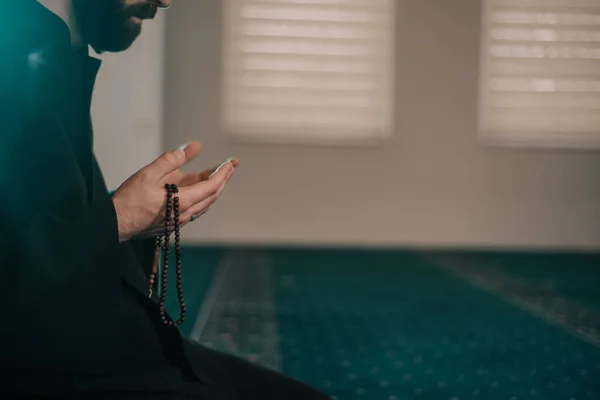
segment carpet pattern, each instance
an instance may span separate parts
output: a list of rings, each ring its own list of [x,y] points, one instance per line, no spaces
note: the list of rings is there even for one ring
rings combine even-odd
[[[600,399],[600,350],[592,340],[598,329],[596,317],[600,299],[594,287],[600,280],[596,256],[514,256],[482,254],[428,255],[408,252],[380,251],[277,250],[238,251],[216,294],[207,309],[208,289],[203,300],[206,323],[198,339],[208,345],[263,363],[321,389],[337,399],[429,399],[433,400],[488,399]],[[203,279],[214,276],[217,266],[213,265]],[[199,252],[197,264],[208,265]],[[521,302],[506,301],[511,295]],[[260,327],[270,327],[268,334]]]

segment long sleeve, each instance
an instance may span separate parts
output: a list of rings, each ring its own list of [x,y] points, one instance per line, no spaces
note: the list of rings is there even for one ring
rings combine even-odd
[[[9,366],[14,371],[35,369],[54,370],[61,364],[75,371],[84,368],[88,371],[101,370],[114,363],[117,333],[122,292],[121,274],[125,261],[120,253],[116,213],[94,158],[74,151],[70,135],[90,133],[82,126],[56,114],[54,104],[39,97],[48,93],[38,91],[35,103],[22,94],[23,81],[5,79],[8,75],[0,75],[1,87],[0,94],[0,268],[0,303],[3,307],[3,322],[0,326],[0,339],[4,345],[0,355],[0,369]],[[82,163],[89,163],[87,168],[81,168]],[[77,105],[69,104],[70,109],[76,109]]]
[[[119,244],[116,212],[92,149],[93,139],[90,114],[91,97],[99,61],[71,47],[68,28],[63,21],[34,0],[9,1],[0,18],[0,52],[3,58],[0,68],[0,302],[3,312],[0,328],[0,387],[7,382],[19,388],[61,396],[73,389],[72,382],[60,382],[56,377],[103,376],[111,373],[129,355],[160,353],[160,342],[153,339],[138,340],[154,328],[145,312],[154,305],[146,296],[148,284],[137,256],[130,243]],[[138,352],[129,348],[133,342],[137,343]]]
[[[89,112],[85,106],[91,93],[85,93],[84,78],[76,76],[86,65],[69,59],[61,67],[67,71],[57,79],[55,71],[45,64],[53,56],[23,51],[28,46],[2,39],[2,53],[8,56],[0,67],[0,241],[0,300],[9,314],[14,312],[21,317],[47,305],[60,294],[86,286],[78,283],[104,274],[118,276],[118,268],[108,262],[100,263],[109,247],[118,245],[118,230],[114,208],[103,182],[90,150],[86,151],[86,141],[89,135]]]
[[[52,124],[50,119],[38,114],[34,122],[15,102],[9,107],[3,107],[0,116],[2,134],[0,140],[0,233],[2,245],[2,259],[0,269],[0,281],[3,287],[0,293],[0,300],[8,309],[21,313],[42,305],[56,291],[64,290],[71,280],[91,273],[85,268],[99,268],[92,258],[102,255],[103,247],[118,245],[118,231],[113,206],[107,194],[104,201],[88,198],[88,193],[94,191],[87,188],[76,159],[58,124]],[[108,274],[111,265],[105,265]]]

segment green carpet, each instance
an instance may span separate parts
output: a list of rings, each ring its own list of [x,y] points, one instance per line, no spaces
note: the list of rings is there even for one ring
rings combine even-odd
[[[533,253],[488,253],[466,254],[469,258],[474,259],[489,268],[497,268],[517,276],[539,282],[546,282],[552,286],[554,290],[573,300],[582,302],[600,311],[600,256],[593,254],[559,254]]]
[[[359,251],[266,250],[270,266],[275,318],[277,323],[281,370],[327,392],[338,399],[430,399],[434,400],[485,399],[600,399],[600,349],[567,333],[432,264],[420,254],[389,251]],[[599,305],[597,257],[572,255],[482,254],[472,255],[483,268],[498,268],[527,280],[549,282],[556,292],[594,307]],[[201,298],[222,253],[215,249],[186,251],[186,295],[192,298],[190,286],[197,288],[193,302]],[[237,328],[235,313],[229,312],[228,317]],[[237,332],[238,340],[244,340],[243,332]],[[189,331],[191,320],[183,331]]]

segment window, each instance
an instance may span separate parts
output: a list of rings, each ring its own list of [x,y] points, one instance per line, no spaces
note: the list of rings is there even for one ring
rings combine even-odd
[[[557,146],[568,147],[600,147],[600,0],[485,0],[483,14],[483,36],[480,109],[480,132],[485,139],[501,143]]]
[[[221,123],[226,134],[242,140],[288,143],[355,143],[378,142],[391,135],[393,118],[393,100],[394,91],[393,68],[395,34],[394,25],[394,0],[224,0],[224,54],[222,92]]]

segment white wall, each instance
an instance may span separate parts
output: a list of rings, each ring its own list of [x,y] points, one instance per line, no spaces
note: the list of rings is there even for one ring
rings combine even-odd
[[[600,248],[600,157],[597,152],[501,149],[484,146],[477,138],[477,114],[481,9],[481,0],[398,0],[398,71],[396,120],[398,127],[393,140],[382,148],[339,148],[307,146],[244,146],[227,143],[219,133],[218,118],[220,65],[221,0],[178,0],[169,11],[167,28],[166,143],[169,148],[192,139],[200,139],[205,145],[203,154],[191,167],[201,169],[231,155],[241,157],[242,163],[239,172],[219,203],[200,220],[185,228],[182,240],[200,243],[226,243],[470,247]]]
[[[104,54],[99,57],[104,61],[98,76],[92,106],[92,115],[95,128],[95,151],[109,187],[114,189],[132,174],[151,161],[163,151],[163,120],[164,44],[165,22],[164,14],[159,13],[156,20],[144,22],[143,33],[128,51],[116,54]]]
[[[600,248],[600,158],[597,152],[516,150],[485,147],[477,140],[476,117],[479,46],[480,1],[398,0],[399,31],[397,132],[395,138],[382,148],[321,148],[313,146],[243,146],[224,142],[217,125],[220,69],[220,0],[179,0],[168,12],[168,27],[162,14],[155,22],[145,23],[143,34],[127,53],[103,55],[104,63],[98,78],[92,110],[95,126],[95,149],[110,188],[117,185],[168,147],[174,147],[192,139],[199,139],[206,145],[201,156],[190,168],[203,169],[230,155],[240,156],[244,164],[221,200],[203,219],[185,228],[184,241],[196,243],[226,243],[465,247]]]

